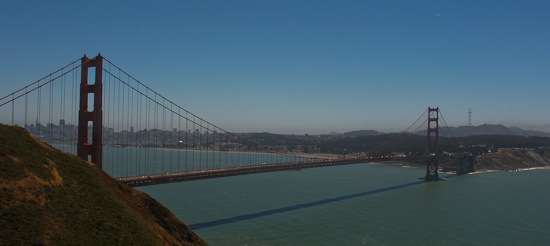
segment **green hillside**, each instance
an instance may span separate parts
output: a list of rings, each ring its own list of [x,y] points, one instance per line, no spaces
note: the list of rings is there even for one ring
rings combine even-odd
[[[47,245],[206,245],[203,241],[167,209],[148,195],[127,186],[110,177],[94,165],[68,154],[55,149],[46,144],[35,139],[22,128],[0,125],[0,245],[42,244]]]

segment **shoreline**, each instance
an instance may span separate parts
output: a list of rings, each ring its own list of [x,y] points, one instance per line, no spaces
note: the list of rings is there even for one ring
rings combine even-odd
[[[277,155],[282,155],[292,157],[310,158],[321,159],[337,159],[340,157],[336,154],[324,153],[306,153],[290,152],[286,153],[272,152],[267,152],[263,151],[259,152],[234,151],[211,150],[207,149],[200,149],[178,148],[172,148],[150,147],[145,148],[149,149],[180,152],[218,152],[222,153],[245,154],[254,154]],[[112,148],[129,148],[127,147],[117,147],[109,146]],[[132,148],[137,148],[135,147],[129,147]]]
[[[520,156],[513,156],[513,159],[508,159],[494,158],[495,154],[490,155],[486,155],[478,157],[478,162],[480,169],[474,173],[480,172],[499,171],[518,171],[539,170],[550,169],[550,165],[544,162],[534,163],[529,160],[520,158]],[[264,152],[229,151],[216,150],[200,149],[178,148],[171,148],[149,147],[147,149],[155,150],[179,152],[179,153],[188,152],[192,153],[207,152],[217,153],[238,154],[267,155],[277,155],[298,158],[323,160],[340,159],[339,155],[327,153],[308,153],[290,152],[286,153]],[[422,163],[420,163],[409,161],[384,161],[379,164],[399,166],[406,168],[422,168],[426,166]],[[440,167],[444,166],[440,162]],[[494,157],[492,158],[486,158],[488,157]]]
[[[522,171],[539,170],[550,170],[550,166],[541,166],[539,167],[533,167],[525,168],[521,168],[514,170],[507,170],[510,171]]]

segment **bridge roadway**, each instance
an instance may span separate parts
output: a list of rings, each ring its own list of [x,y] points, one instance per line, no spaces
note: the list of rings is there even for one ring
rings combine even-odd
[[[359,163],[390,161],[395,161],[407,159],[409,160],[412,158],[400,157],[372,157],[368,158],[357,158],[335,159],[329,159],[306,162],[278,163],[279,164],[266,164],[247,166],[218,169],[194,171],[171,173],[141,176],[117,178],[121,181],[133,187],[159,184],[177,182],[214,178],[241,175],[278,171],[289,170],[298,170],[306,168],[311,168],[328,166],[343,165]]]

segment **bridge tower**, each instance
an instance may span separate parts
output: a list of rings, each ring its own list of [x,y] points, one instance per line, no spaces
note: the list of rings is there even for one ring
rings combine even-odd
[[[428,115],[427,138],[427,156],[425,181],[436,181],[440,180],[438,173],[438,151],[439,129],[439,120],[438,122],[439,115],[439,111],[438,107],[433,108],[428,108]]]
[[[85,56],[81,60],[81,73],[80,96],[79,116],[78,127],[77,156],[87,161],[89,160],[89,156],[91,156],[91,161],[100,168],[102,168],[102,129],[103,125],[102,96],[103,85],[102,84],[102,71],[103,57],[99,54],[95,57],[90,59]],[[88,84],[88,69],[95,67],[95,79],[94,84]],[[90,144],[88,137],[88,126],[89,122],[92,122],[92,141]],[[89,112],[89,94],[93,94],[93,111]]]

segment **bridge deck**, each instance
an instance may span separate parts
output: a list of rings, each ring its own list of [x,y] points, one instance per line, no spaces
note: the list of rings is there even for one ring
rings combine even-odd
[[[325,160],[306,162],[300,162],[256,165],[221,169],[207,170],[184,172],[160,174],[142,176],[118,178],[119,180],[133,187],[159,184],[177,182],[205,179],[240,175],[278,171],[289,170],[299,170],[305,168],[310,168],[328,166],[343,165],[359,163],[374,162],[396,160],[396,158],[384,157],[376,157],[374,158],[364,158],[342,159]]]

